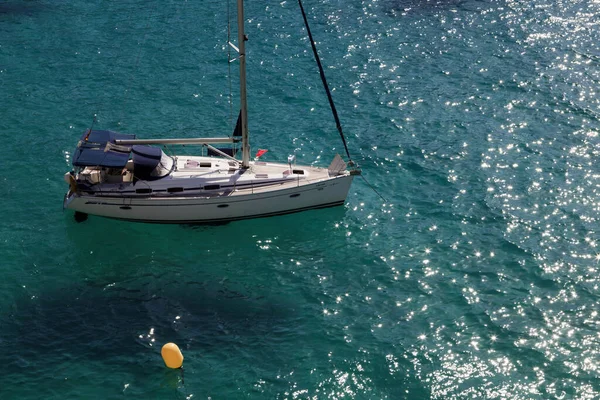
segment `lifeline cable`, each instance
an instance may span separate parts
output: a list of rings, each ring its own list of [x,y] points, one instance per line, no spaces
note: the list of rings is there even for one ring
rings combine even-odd
[[[349,161],[349,165],[353,166],[354,164],[351,158],[342,129],[341,125],[332,97],[330,90],[328,86],[323,68],[317,51],[316,46],[311,33],[306,15],[301,0],[298,1],[303,17],[307,31],[312,48],[319,70],[321,79],[327,95],[332,112],[346,152]]]

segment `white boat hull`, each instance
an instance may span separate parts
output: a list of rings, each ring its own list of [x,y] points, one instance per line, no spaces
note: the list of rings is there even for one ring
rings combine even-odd
[[[81,193],[68,193],[64,201],[64,207],[81,213],[131,221],[154,223],[215,223],[280,215],[314,209],[343,205],[354,176],[348,173],[321,180],[304,183],[287,182],[274,187],[234,190],[226,195],[218,196],[153,196],[143,197],[105,196]]]

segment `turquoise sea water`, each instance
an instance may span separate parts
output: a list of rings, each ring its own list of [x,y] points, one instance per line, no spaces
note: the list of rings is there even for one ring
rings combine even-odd
[[[227,53],[227,4],[219,1],[0,1],[0,138],[2,221],[0,229],[0,399],[198,399],[452,399],[600,398],[599,234],[600,182],[600,101],[600,4],[591,0],[536,1],[416,0],[306,1],[307,10],[353,157],[386,201],[378,197],[361,178],[354,181],[345,207],[210,227],[133,224],[93,217],[81,225],[61,209],[71,154],[81,134],[98,115],[95,127],[150,137],[184,137],[229,134],[238,106],[230,107]],[[341,147],[295,1],[247,3],[249,122],[253,149],[268,148],[265,159],[283,161],[294,151],[299,162],[325,166]],[[184,372],[165,369],[159,350],[167,341],[179,344],[185,357]],[[233,62],[231,83],[235,93],[237,64]]]

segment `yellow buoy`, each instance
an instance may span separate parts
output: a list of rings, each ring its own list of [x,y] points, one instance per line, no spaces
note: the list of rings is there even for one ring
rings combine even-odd
[[[172,343],[167,343],[162,347],[161,354],[164,361],[167,367],[175,369],[182,367],[183,360],[184,358],[179,348],[176,344]]]

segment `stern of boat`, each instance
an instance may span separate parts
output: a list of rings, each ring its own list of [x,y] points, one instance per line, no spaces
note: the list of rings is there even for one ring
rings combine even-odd
[[[64,174],[64,179],[67,184],[69,184],[69,190],[65,194],[63,200],[63,210],[69,208],[69,205],[72,201],[76,195],[77,189],[77,185],[75,177],[73,172],[68,172]]]

